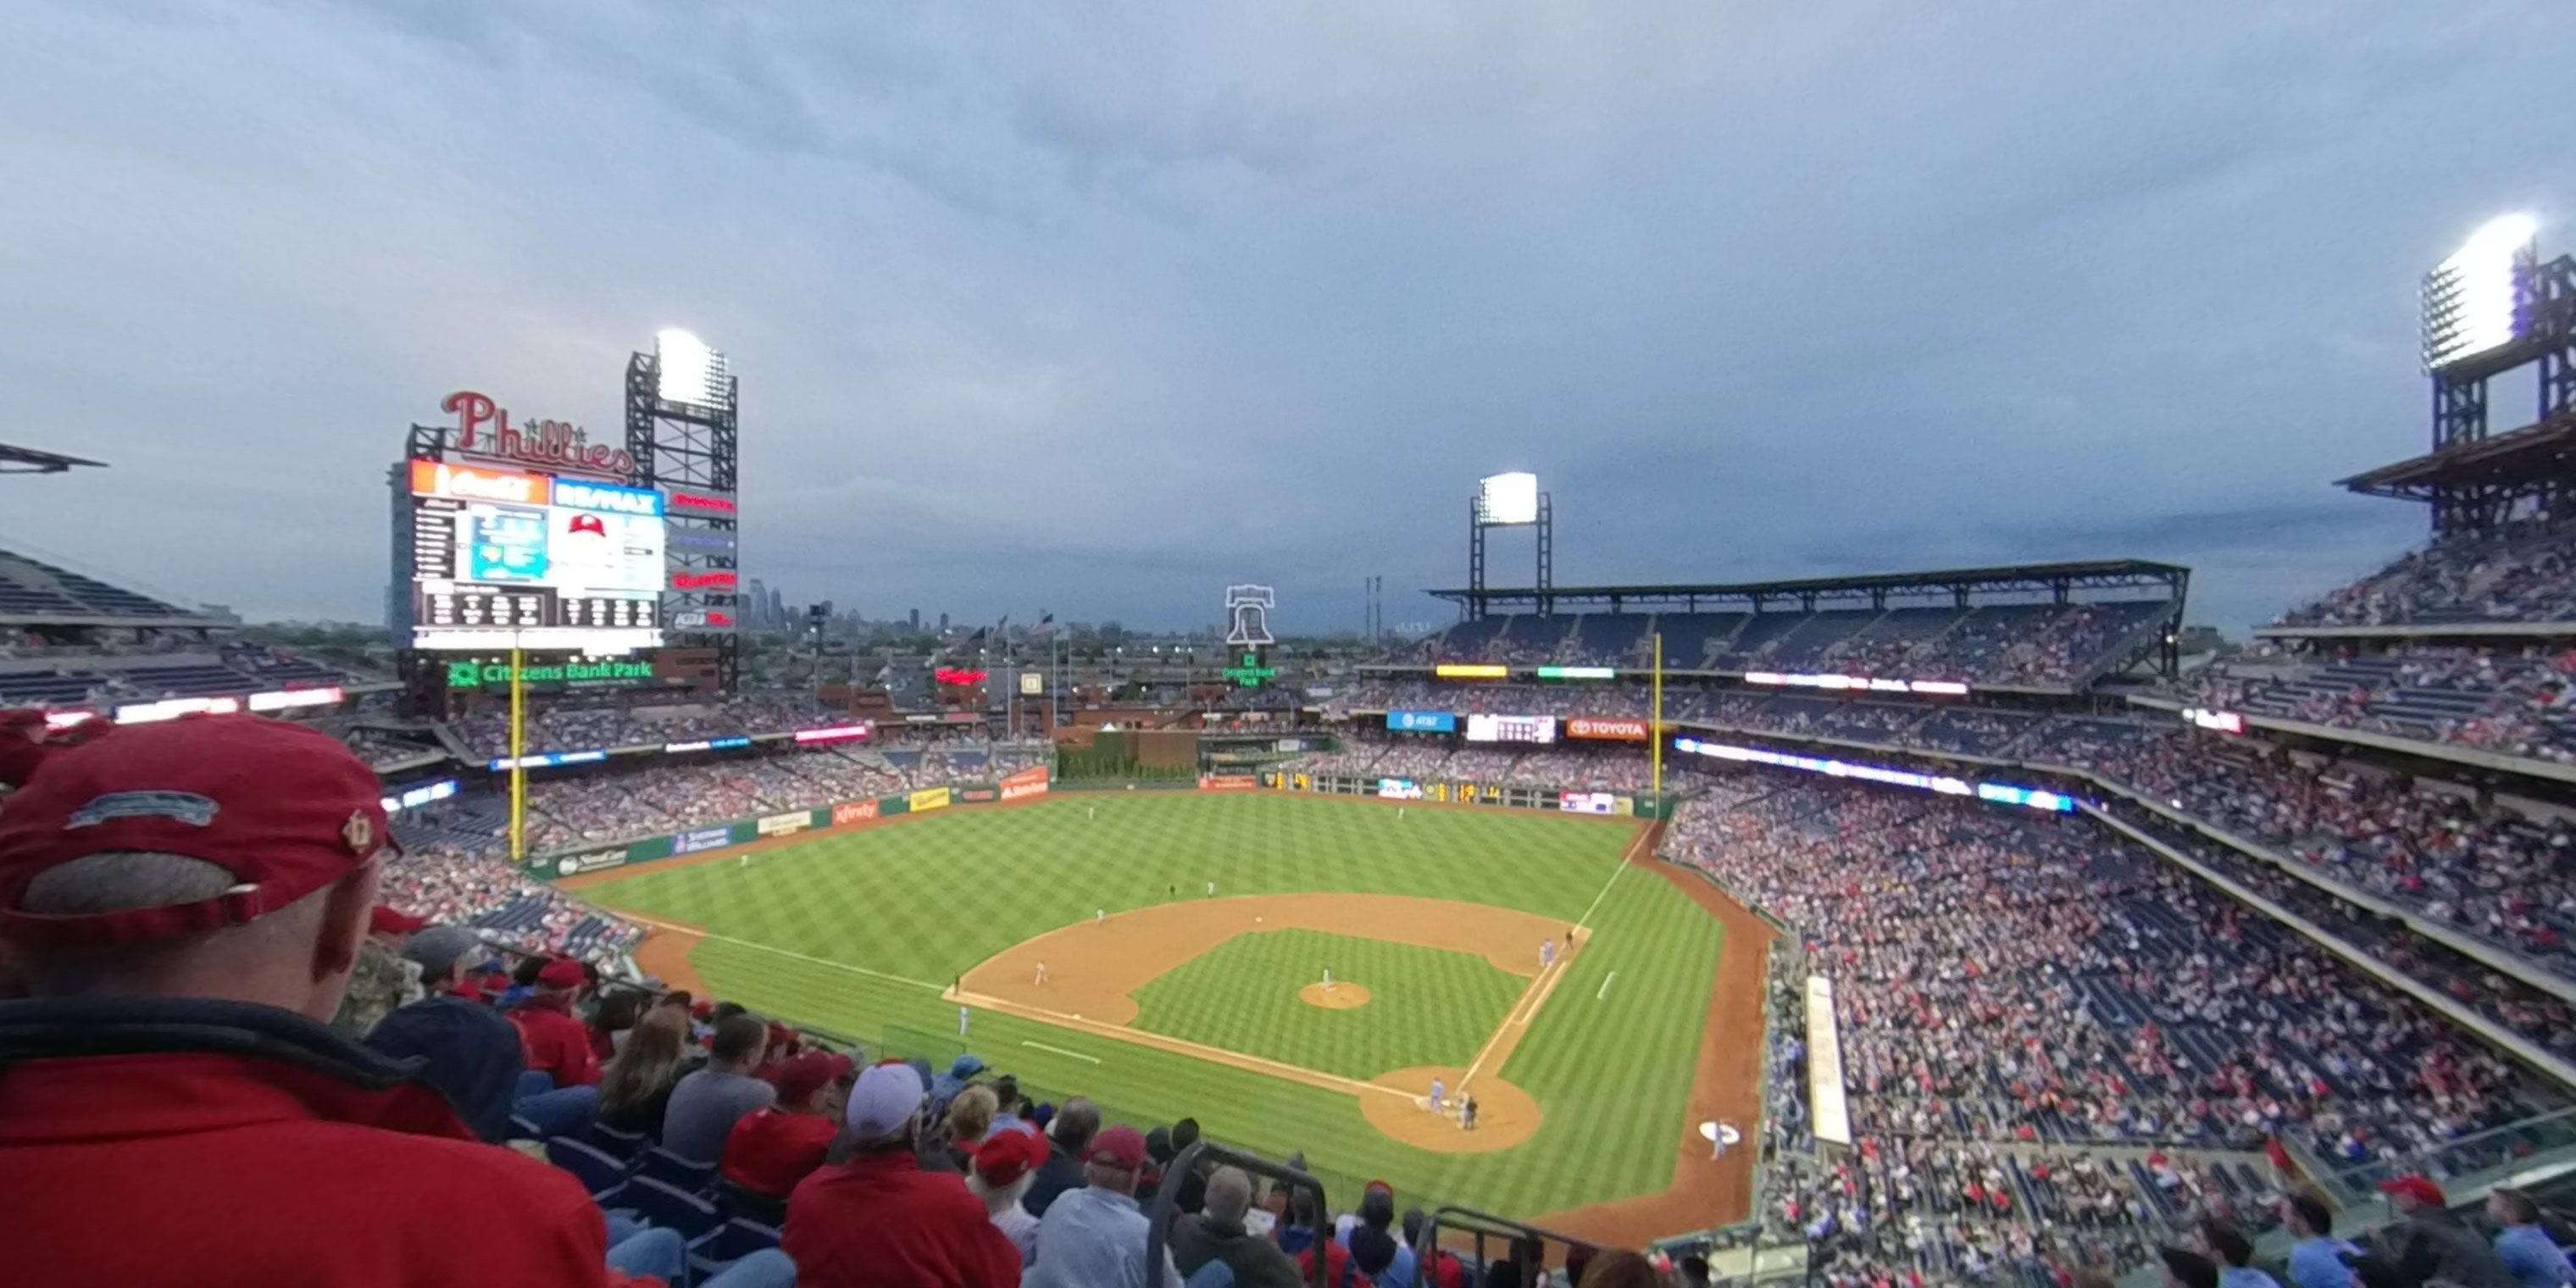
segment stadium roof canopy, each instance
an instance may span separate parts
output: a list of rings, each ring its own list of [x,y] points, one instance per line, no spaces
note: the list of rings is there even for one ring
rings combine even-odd
[[[2576,416],[2560,416],[2512,431],[2465,442],[2340,480],[2337,485],[2361,494],[2427,502],[2443,489],[2512,488],[2576,476]]]
[[[1559,607],[1605,607],[1610,611],[1680,608],[1688,612],[1734,604],[1765,612],[1781,601],[1792,601],[1810,612],[1818,601],[1863,601],[1883,607],[1888,599],[1920,600],[1944,597],[1962,605],[1974,594],[2042,594],[2063,601],[2078,591],[2132,591],[2148,593],[2092,597],[2183,599],[2191,570],[2182,566],[2142,560],[2124,559],[2028,564],[1980,568],[1743,583],[1571,586],[1429,590],[1425,593],[1463,605],[1478,613],[1506,607],[1529,607],[1548,613]]]
[[[104,463],[45,451],[0,444],[0,474],[41,474],[64,473],[75,467],[105,468]]]

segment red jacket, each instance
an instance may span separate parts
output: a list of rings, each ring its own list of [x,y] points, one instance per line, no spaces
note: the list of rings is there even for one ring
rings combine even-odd
[[[558,1089],[599,1083],[602,1071],[597,1057],[592,1050],[590,1029],[565,1011],[532,999],[506,1013],[519,1028],[528,1070],[550,1073]]]
[[[786,1113],[773,1106],[753,1112],[738,1120],[727,1138],[721,1161],[721,1176],[746,1190],[782,1200],[790,1196],[800,1182],[823,1165],[829,1147],[837,1132],[832,1119],[813,1114]]]
[[[605,1227],[597,1207],[567,1172],[474,1139],[436,1091],[407,1079],[407,1070],[286,1011],[234,1002],[0,1002],[0,1047],[13,1055],[0,1084],[0,1223],[9,1243],[7,1281],[16,1288],[106,1284],[187,1284],[218,1288],[482,1288],[502,1284],[587,1288],[617,1281],[604,1269]]]
[[[797,1186],[790,1201],[781,1246],[796,1263],[800,1288],[1016,1288],[1022,1273],[1021,1254],[955,1174],[921,1172],[911,1149],[861,1153],[842,1166],[821,1168]]]

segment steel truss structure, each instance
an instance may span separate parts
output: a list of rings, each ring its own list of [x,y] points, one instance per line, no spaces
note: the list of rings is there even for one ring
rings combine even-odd
[[[2534,254],[2519,261],[2518,339],[2431,371],[2431,449],[2426,454],[2341,480],[2338,485],[2362,494],[2427,503],[2436,538],[2490,532],[2525,514],[2541,511],[2563,518],[2576,510],[2576,410],[2576,257],[2562,256],[2542,264]],[[2535,363],[2538,371],[2535,419],[2519,428],[2491,434],[2490,382],[2508,372]]]
[[[727,373],[710,392],[710,404],[672,402],[660,398],[660,360],[655,352],[633,352],[626,371],[625,421],[628,450],[635,460],[637,486],[707,490],[733,499],[738,492],[738,380]],[[735,514],[673,513],[669,513],[671,568],[675,577],[688,573],[733,574],[724,583],[670,591],[664,595],[665,638],[670,646],[709,650],[714,654],[719,687],[728,694],[738,690],[740,618],[738,520]],[[722,537],[720,549],[688,543],[690,533]],[[694,628],[677,625],[691,620],[707,623]]]

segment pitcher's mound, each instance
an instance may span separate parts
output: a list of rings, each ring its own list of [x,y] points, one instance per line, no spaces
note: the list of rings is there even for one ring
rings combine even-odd
[[[1300,990],[1299,999],[1309,1005],[1332,1010],[1351,1009],[1366,1005],[1372,998],[1367,987],[1348,982],[1338,982],[1329,989],[1319,982],[1306,985]]]
[[[1469,1089],[1479,1108],[1475,1128],[1466,1130],[1458,1121],[1459,1098],[1457,1089],[1463,1070],[1455,1067],[1419,1067],[1393,1071],[1370,1080],[1373,1085],[1406,1093],[1400,1096],[1373,1091],[1360,1097],[1365,1119],[1382,1133],[1402,1143],[1438,1153],[1485,1153],[1511,1148],[1535,1136],[1543,1117],[1538,1103],[1525,1090],[1482,1072]],[[1426,1104],[1430,1083],[1435,1076],[1444,1082],[1448,1099],[1443,1112],[1435,1115]]]

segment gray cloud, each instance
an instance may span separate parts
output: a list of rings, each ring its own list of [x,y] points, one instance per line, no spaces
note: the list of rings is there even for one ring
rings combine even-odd
[[[1283,626],[1353,626],[1362,575],[1410,589],[1463,578],[1459,507],[1478,473],[1535,468],[1556,497],[1560,581],[1715,580],[2064,557],[2153,556],[2195,565],[2199,616],[2241,626],[2370,567],[2421,536],[2419,512],[2332,493],[2327,480],[2420,449],[2426,431],[2410,316],[2415,275],[2482,216],[2518,204],[2564,223],[2570,196],[2516,122],[2576,30],[2576,11],[2517,3],[2065,6],[2018,0],[1954,11],[1876,0],[1829,6],[1203,8],[1137,16],[1053,7],[609,3],[62,3],[13,14],[14,32],[50,52],[1,80],[0,438],[102,457],[113,471],[10,485],[0,530],[110,571],[268,613],[372,617],[386,570],[384,467],[448,388],[483,387],[519,411],[613,426],[624,355],[662,325],[689,324],[731,350],[744,382],[748,570],[790,590],[863,608],[1206,622],[1230,579],[1279,583]],[[1389,618],[1436,620],[1439,606],[1399,595]]]

